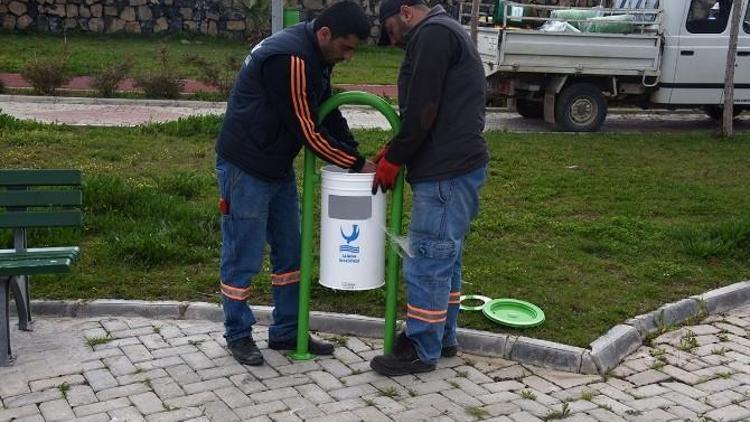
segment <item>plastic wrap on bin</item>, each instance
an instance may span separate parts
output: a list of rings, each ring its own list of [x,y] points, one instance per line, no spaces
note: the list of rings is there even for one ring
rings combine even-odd
[[[537,30],[544,32],[573,32],[577,33],[581,32],[581,31],[568,22],[560,21],[548,21]]]
[[[589,18],[585,24],[581,29],[585,32],[606,33],[629,33],[634,32],[634,22],[636,19],[634,15],[629,15],[616,15],[610,16]]]
[[[582,25],[584,22],[574,22],[576,21],[584,21],[591,18],[599,16],[599,11],[594,9],[561,9],[561,10],[552,10],[550,17],[555,20],[567,21],[570,20],[575,21],[573,22],[568,22],[577,29],[582,29]]]

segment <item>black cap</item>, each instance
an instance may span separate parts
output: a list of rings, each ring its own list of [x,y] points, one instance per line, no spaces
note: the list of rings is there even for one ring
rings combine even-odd
[[[381,25],[383,25],[386,19],[398,13],[399,13],[401,6],[426,5],[425,0],[383,0],[380,5],[379,20]]]

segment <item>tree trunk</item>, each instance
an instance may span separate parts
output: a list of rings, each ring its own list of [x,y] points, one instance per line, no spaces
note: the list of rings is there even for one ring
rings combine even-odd
[[[472,6],[470,24],[470,30],[471,38],[475,45],[477,45],[478,20],[480,4],[480,0],[472,0]]]
[[[723,110],[722,133],[722,137],[733,137],[733,120],[734,98],[734,80],[738,40],[741,18],[741,9],[744,1],[740,0],[733,0],[733,7],[730,36],[727,57],[724,92],[724,105]]]

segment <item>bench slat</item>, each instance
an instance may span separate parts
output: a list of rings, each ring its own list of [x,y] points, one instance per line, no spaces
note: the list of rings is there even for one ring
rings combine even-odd
[[[78,210],[67,210],[65,211],[37,212],[10,212],[0,213],[0,228],[37,227],[61,227],[82,226],[82,220],[81,212]]]
[[[73,254],[77,255],[80,254],[80,247],[47,247],[45,248],[27,248],[24,253],[60,253]],[[19,253],[14,249],[0,249],[0,260],[6,255],[15,254]]]
[[[73,261],[72,259],[64,258],[59,259],[35,259],[7,261],[0,260],[0,276],[30,275],[34,274],[55,273],[60,273],[69,272]]]
[[[81,170],[0,170],[0,186],[53,186],[76,185],[81,185]]]
[[[80,206],[82,203],[82,195],[80,190],[69,190],[67,191],[0,191],[0,206],[16,207],[37,206]]]
[[[23,252],[12,254],[4,254],[0,255],[0,262],[11,261],[20,261],[32,259],[69,259],[76,261],[79,255],[77,252],[71,251],[66,252],[41,252],[31,253]]]

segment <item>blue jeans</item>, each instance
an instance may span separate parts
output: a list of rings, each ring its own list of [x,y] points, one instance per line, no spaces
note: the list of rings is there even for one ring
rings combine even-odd
[[[409,234],[410,256],[404,261],[404,276],[407,288],[407,335],[415,346],[419,358],[424,362],[433,363],[439,358],[443,346],[453,346],[457,344],[456,333],[461,285],[461,272],[463,243],[471,222],[477,216],[479,203],[479,192],[487,177],[487,167],[483,166],[466,174],[439,182],[420,182],[412,184],[413,202]]]
[[[300,256],[300,216],[296,180],[293,175],[289,180],[270,182],[253,177],[218,156],[216,168],[221,200],[226,206],[220,206],[222,213],[221,222],[222,240],[220,267],[221,287],[226,341],[231,342],[251,335],[251,329],[256,320],[247,302],[253,277],[260,273],[266,242],[270,247],[271,275],[274,306],[273,323],[269,330],[269,340],[286,341],[296,337],[298,306]]]

